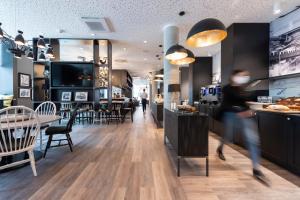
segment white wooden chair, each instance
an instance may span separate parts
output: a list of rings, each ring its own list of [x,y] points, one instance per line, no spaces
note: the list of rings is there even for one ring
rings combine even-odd
[[[0,166],[0,170],[19,165],[30,161],[31,166],[34,176],[37,176],[35,165],[35,160],[33,152],[35,142],[37,134],[40,132],[40,125],[38,117],[36,113],[32,109],[22,106],[14,106],[0,110],[0,161],[3,156],[11,156],[22,153],[28,152],[30,158],[19,161],[14,162]]]
[[[35,112],[36,112],[38,116],[43,115],[43,116],[47,115],[52,116],[56,115],[56,106],[53,102],[49,101],[47,101],[42,103],[36,108]],[[52,124],[46,124],[48,125],[41,126],[40,131],[40,148],[42,151],[43,143],[43,135],[42,130],[50,126]]]

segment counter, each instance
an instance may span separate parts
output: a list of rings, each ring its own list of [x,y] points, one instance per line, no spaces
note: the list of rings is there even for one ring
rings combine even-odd
[[[177,155],[177,175],[180,176],[180,159],[186,157],[206,157],[206,174],[208,177],[208,123],[209,119],[207,114],[193,113],[189,113],[173,111],[165,109],[165,128],[164,142],[168,141],[174,149]]]
[[[258,130],[260,135],[262,156],[267,159],[297,174],[300,174],[300,113],[298,114],[294,112],[283,112],[264,109],[257,109],[255,119],[258,126]],[[198,106],[200,111],[209,114],[209,129],[213,132],[220,136],[223,136],[224,127],[222,123],[212,118],[215,113],[217,109],[217,106],[213,105],[202,104]],[[233,143],[245,148],[244,139],[241,133],[242,131],[238,124],[235,124],[233,138],[229,138]]]
[[[157,126],[157,128],[162,128],[163,126],[163,103],[158,103],[152,102],[151,105],[151,112],[154,120]]]

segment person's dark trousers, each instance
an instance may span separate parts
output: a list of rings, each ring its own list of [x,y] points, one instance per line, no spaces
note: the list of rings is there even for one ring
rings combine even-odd
[[[143,112],[147,111],[146,110],[147,99],[146,101],[146,99],[142,99],[142,104]]]

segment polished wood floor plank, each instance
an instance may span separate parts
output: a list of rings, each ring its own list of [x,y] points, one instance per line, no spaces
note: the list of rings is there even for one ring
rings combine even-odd
[[[210,177],[205,177],[205,159],[183,159],[182,164],[182,175],[179,179],[176,175],[176,156],[170,146],[163,145],[163,129],[157,129],[148,110],[144,116],[139,109],[134,115],[134,124],[127,120],[122,124],[102,124],[79,126],[75,126],[72,135],[75,144],[73,153],[66,147],[50,149],[47,158],[37,162],[38,177],[33,177],[30,166],[13,171],[0,174],[0,199],[19,199],[46,200],[50,199],[95,200],[126,200],[196,200],[200,199],[209,200],[244,199],[255,200],[300,199],[300,188],[267,168],[262,168],[263,172],[271,179],[272,187],[267,187],[257,181],[252,177],[251,162],[245,155],[226,145],[225,150],[226,162],[219,160],[215,153],[218,141],[215,135],[209,136]],[[284,169],[274,167],[276,172],[287,173]],[[292,179],[297,181],[298,177],[293,175]]]

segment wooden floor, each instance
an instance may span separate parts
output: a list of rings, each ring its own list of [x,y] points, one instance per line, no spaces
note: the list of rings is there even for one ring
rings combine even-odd
[[[183,163],[182,176],[177,179],[173,152],[163,144],[163,129],[157,129],[148,110],[144,117],[140,109],[134,114],[134,124],[128,120],[123,124],[119,124],[84,126],[77,126],[72,134],[75,145],[73,153],[69,152],[68,147],[50,149],[47,158],[37,162],[38,177],[33,177],[30,166],[17,170],[0,174],[0,199],[10,200],[15,199],[35,199],[39,200],[54,199],[95,199],[99,200],[120,199],[134,200],[139,199],[145,200],[152,199],[166,200],[171,199],[193,199],[216,200],[220,199],[257,200],[265,199],[267,200],[300,199],[300,188],[269,170],[265,168],[262,169],[271,181],[273,186],[267,187],[252,178],[251,163],[247,157],[229,147],[225,147],[226,162],[221,162],[214,153],[218,142],[213,136],[209,138],[210,177],[205,177],[205,159],[186,159]]]

